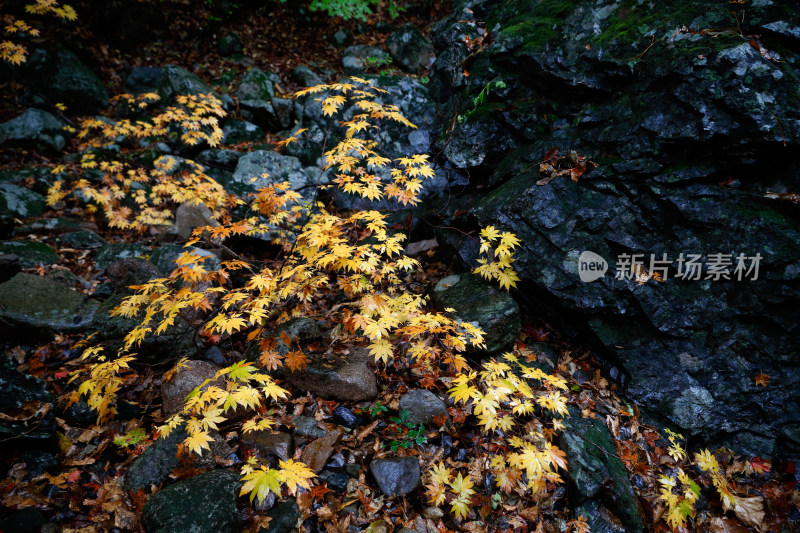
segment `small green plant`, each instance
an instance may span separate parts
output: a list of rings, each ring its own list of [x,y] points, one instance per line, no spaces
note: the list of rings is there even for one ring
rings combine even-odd
[[[113,440],[113,444],[120,447],[136,446],[137,445],[147,438],[147,432],[142,428],[132,428],[127,434],[118,436]]]
[[[366,70],[390,65],[393,61],[391,57],[387,52],[381,57],[374,57],[370,56],[364,59],[362,63],[363,68]],[[384,75],[390,72],[387,68],[379,73],[382,75]]]
[[[493,90],[504,88],[507,86],[505,82],[495,77],[493,80],[489,81],[475,98],[473,98],[473,108],[464,112],[458,116],[458,122],[462,122],[478,110],[479,107],[484,104],[486,98],[490,93]]]
[[[387,445],[392,451],[396,451],[400,447],[406,449],[423,444],[427,442],[427,437],[425,434],[425,428],[424,424],[419,424],[419,428],[408,422],[409,410],[402,410],[400,417],[391,417],[390,419],[397,428],[399,435],[399,440],[393,440]]]
[[[340,17],[344,20],[355,19],[365,21],[369,15],[373,14],[373,10],[372,6],[377,6],[381,4],[381,0],[312,0],[309,6],[311,11],[322,11],[326,13],[331,17]],[[388,0],[387,5],[387,13],[392,18],[396,18],[400,13],[405,11],[405,7],[392,0]],[[286,0],[276,0],[282,3],[286,3]]]
[[[377,417],[380,413],[388,411],[388,408],[380,403],[381,402],[376,402],[376,404],[370,408],[370,413],[373,418]]]

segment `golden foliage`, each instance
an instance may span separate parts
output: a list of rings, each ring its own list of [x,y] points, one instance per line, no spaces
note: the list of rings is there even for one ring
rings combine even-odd
[[[25,6],[25,11],[29,14],[37,16],[46,15],[52,15],[67,21],[74,21],[78,18],[75,10],[70,5],[62,4],[55,0],[35,0],[35,2]],[[3,31],[8,38],[22,34],[32,37],[39,37],[39,30],[20,19],[10,14],[0,12],[0,21],[3,25]],[[0,59],[12,65],[19,65],[27,61],[27,48],[6,38],[0,42]]]
[[[116,158],[115,144],[121,136],[152,144],[175,137],[188,146],[204,143],[214,147],[222,140],[222,131],[217,121],[225,114],[220,102],[212,95],[178,96],[176,106],[171,106],[147,120],[121,119],[116,121],[91,118],[82,120],[77,136],[80,141],[81,160],[79,165],[68,169],[62,165],[51,170],[59,178],[48,191],[47,200],[49,205],[54,206],[71,195],[86,205],[88,210],[103,212],[110,227],[143,232],[147,226],[169,224],[172,215],[168,207],[187,202],[204,203],[216,217],[221,217],[229,200],[223,188],[205,173],[203,166],[193,161],[164,155],[154,161],[151,168],[140,167]],[[127,109],[144,110],[160,98],[155,93],[145,93],[135,98],[126,94],[113,97],[112,102]]]
[[[175,158],[159,158],[152,169],[133,168],[126,162],[102,159],[103,148],[119,136],[151,140],[180,130],[184,143],[205,142],[213,146],[219,139],[217,119],[223,113],[213,96],[186,97],[148,121],[119,120],[115,124],[89,118],[78,133],[85,145],[81,171],[102,172],[100,186],[83,175],[69,183],[58,181],[47,196],[51,204],[61,201],[72,191],[103,211],[111,226],[137,231],[169,219],[168,206],[185,201],[203,201],[223,223],[217,227],[197,228],[187,246],[209,239],[216,243],[238,235],[273,235],[272,243],[282,245],[282,255],[257,266],[235,258],[211,267],[200,254],[182,253],[173,272],[135,287],[136,293],[124,298],[112,314],[140,321],[126,336],[117,367],[104,367],[82,384],[78,394],[89,393],[111,406],[122,383],[116,375],[147,335],[161,335],[187,313],[204,336],[219,340],[236,338],[254,343],[261,350],[256,364],[243,361],[221,370],[187,396],[183,410],[164,421],[158,432],[163,436],[184,424],[188,435],[184,443],[194,453],[209,448],[210,431],[220,427],[234,410],[255,415],[242,426],[244,432],[270,428],[274,423],[264,414],[268,402],[284,400],[289,394],[267,373],[282,366],[297,372],[307,364],[307,355],[298,347],[281,356],[269,329],[295,316],[315,316],[319,300],[336,295],[337,303],[326,310],[326,316],[335,326],[332,334],[340,344],[367,347],[377,362],[387,364],[401,354],[418,367],[455,374],[451,396],[469,404],[487,432],[517,428],[519,418],[531,416],[535,403],[560,416],[566,413],[563,381],[518,364],[521,375],[510,372],[514,357],[508,354],[502,362],[488,362],[480,372],[472,372],[463,354],[469,345],[484,346],[482,330],[429,309],[427,300],[408,281],[420,263],[404,254],[404,235],[390,232],[383,214],[372,209],[344,214],[332,213],[319,203],[304,202],[288,183],[275,183],[256,191],[248,204],[254,216],[235,220],[230,208],[236,206],[196,163],[181,161],[178,175]],[[324,154],[326,168],[334,170],[335,182],[342,190],[368,199],[393,198],[405,206],[418,203],[423,181],[435,175],[426,154],[391,159],[378,151],[375,141],[365,138],[383,119],[414,127],[395,107],[373,101],[382,90],[366,79],[352,78],[352,83],[324,85],[303,90],[297,95],[325,93],[318,99],[326,116],[351,108],[358,110],[351,120],[342,123],[344,138]],[[531,430],[516,438],[498,470],[498,486],[507,491],[537,489],[544,480],[560,481],[555,469],[566,466],[562,454],[538,431]],[[243,493],[262,500],[270,493],[309,487],[313,473],[300,463],[285,461],[278,470],[250,463],[243,468]],[[451,508],[457,517],[466,517],[474,482],[460,474],[444,483],[453,494]],[[502,273],[508,270],[516,238],[507,233],[489,237]],[[116,100],[133,109],[146,108],[157,96],[144,95],[135,100],[125,96]],[[522,471],[528,474],[528,484],[520,488]],[[500,277],[501,284],[513,284],[514,278]],[[235,276],[245,281],[236,285],[229,281]],[[125,205],[133,199],[137,210]]]

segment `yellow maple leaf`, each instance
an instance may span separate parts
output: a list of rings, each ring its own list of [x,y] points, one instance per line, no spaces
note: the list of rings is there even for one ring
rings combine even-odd
[[[209,442],[213,441],[213,440],[206,431],[198,431],[200,432],[192,433],[183,441],[189,450],[199,455],[201,454],[203,449],[210,449]]]

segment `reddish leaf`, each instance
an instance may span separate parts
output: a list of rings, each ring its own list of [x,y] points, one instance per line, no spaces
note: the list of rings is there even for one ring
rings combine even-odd
[[[552,148],[547,151],[544,157],[544,162],[549,162],[554,160],[558,158],[559,152],[560,150],[558,146]]]

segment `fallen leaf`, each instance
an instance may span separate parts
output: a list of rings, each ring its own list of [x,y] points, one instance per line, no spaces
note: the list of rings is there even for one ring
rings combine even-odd
[[[771,376],[764,374],[759,374],[754,377],[755,382],[757,385],[761,385],[766,388],[768,384],[771,379]]]
[[[737,517],[744,523],[760,531],[763,531],[763,523],[765,515],[763,503],[761,497],[757,497],[745,498],[737,497],[734,512]]]

